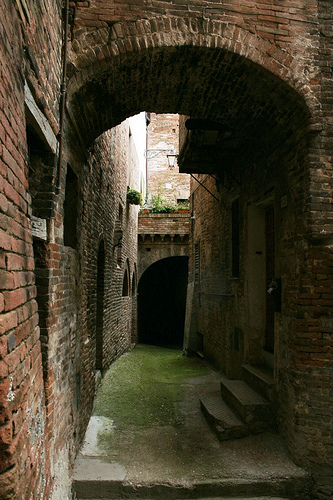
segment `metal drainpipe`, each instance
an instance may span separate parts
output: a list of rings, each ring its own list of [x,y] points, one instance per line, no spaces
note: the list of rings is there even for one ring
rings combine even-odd
[[[59,153],[58,157],[57,180],[57,185],[59,189],[61,185],[62,155],[63,157],[63,140],[64,120],[66,99],[67,87],[66,83],[67,75],[67,54],[68,38],[69,16],[69,0],[65,0],[64,15],[64,32],[63,55],[62,80],[60,90],[60,103],[61,101],[60,109],[59,134],[58,132],[59,142]]]
[[[151,116],[150,114],[148,119],[148,114],[149,113],[145,112],[146,133],[146,162],[145,166],[146,172],[146,197],[145,202],[147,202],[148,198],[148,178],[149,174],[148,169],[148,158],[147,154],[149,142],[149,131],[148,127],[149,127],[151,121],[150,116]]]

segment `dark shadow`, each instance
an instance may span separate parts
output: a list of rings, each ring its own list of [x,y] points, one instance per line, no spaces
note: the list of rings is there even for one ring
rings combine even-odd
[[[104,282],[105,260],[105,254],[104,243],[102,239],[99,246],[97,265],[97,301],[96,324],[96,370],[102,370],[103,366],[103,326],[104,304]]]
[[[75,173],[69,165],[67,165],[66,186],[65,190],[64,211],[64,245],[69,246],[76,249],[77,245],[77,228],[78,206],[78,200],[79,196],[78,189],[78,179]]]
[[[184,331],[186,299],[188,275],[188,257],[170,257],[159,261],[150,266],[145,272],[139,281],[138,290],[138,341],[141,343],[159,346],[178,347],[182,347]]]

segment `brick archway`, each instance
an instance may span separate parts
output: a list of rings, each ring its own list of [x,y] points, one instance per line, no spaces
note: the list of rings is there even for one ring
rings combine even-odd
[[[268,111],[262,120],[274,117],[285,130],[287,124],[280,117],[287,114],[289,120],[296,120],[293,127],[300,127],[311,115],[311,122],[320,122],[320,111],[315,94],[311,89],[305,71],[306,61],[290,50],[235,24],[216,21],[202,23],[201,19],[192,20],[175,17],[161,16],[148,19],[118,23],[102,28],[85,27],[75,31],[69,67],[70,80],[68,85],[70,103],[69,110],[76,122],[86,145],[90,144],[99,134],[117,124],[127,117],[140,111],[173,112],[194,116],[207,117],[232,124],[234,128],[255,116],[258,121],[258,110]],[[237,122],[234,115],[244,108],[248,111]]]
[[[142,275],[138,284],[138,339],[139,343],[163,346],[174,346],[181,347],[183,342],[187,286],[188,268],[188,257],[184,256],[175,256],[158,260],[149,266]]]
[[[78,84],[87,78],[84,71],[91,75],[91,69],[94,65],[97,68],[109,63],[115,57],[121,57],[129,53],[137,53],[153,48],[185,46],[202,47],[213,49],[220,49],[237,54],[263,67],[286,82],[304,97],[310,107],[315,106],[316,99],[311,93],[307,76],[304,66],[306,59],[299,56],[291,45],[275,43],[274,37],[263,37],[258,34],[261,28],[259,22],[255,27],[251,24],[251,29],[247,29],[238,23],[226,22],[222,20],[210,20],[198,17],[192,18],[165,15],[120,22],[100,23],[86,21],[83,28],[79,20],[74,31],[74,36],[71,55],[71,66],[72,76],[76,76]],[[104,27],[97,27],[104,24]]]

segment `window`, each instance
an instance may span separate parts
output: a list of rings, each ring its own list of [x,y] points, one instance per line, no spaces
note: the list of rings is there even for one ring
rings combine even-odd
[[[75,173],[69,165],[67,165],[66,186],[65,190],[64,211],[64,245],[69,247],[76,248],[77,244],[77,225],[78,203],[78,181],[77,177]]]
[[[129,296],[130,294],[130,283],[129,278],[130,280],[129,264],[127,259],[125,270],[124,273],[123,281],[122,296]]]
[[[121,203],[119,203],[118,218],[118,220],[120,224],[120,226],[122,226],[123,220],[123,207]]]
[[[200,283],[200,242],[197,242],[195,245],[195,253],[194,272],[194,281],[196,284]]]
[[[132,278],[132,297],[135,297],[136,295],[137,290],[136,275],[136,269],[133,273]]]

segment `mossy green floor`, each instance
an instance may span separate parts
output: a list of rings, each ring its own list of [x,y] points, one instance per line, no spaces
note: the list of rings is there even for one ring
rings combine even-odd
[[[140,496],[138,490],[143,487],[154,488],[164,485],[177,490],[200,484],[207,485],[211,497],[224,481],[239,484],[257,484],[262,481],[265,489],[271,479],[282,482],[288,477],[303,481],[304,472],[292,463],[279,436],[270,432],[255,436],[220,443],[208,425],[200,409],[200,397],[219,391],[221,375],[212,369],[201,359],[184,357],[181,351],[138,345],[134,350],[124,355],[112,365],[103,378],[97,391],[94,413],[88,427],[83,447],[76,461],[74,480],[76,491],[85,492],[77,498],[120,498],[119,488],[132,488],[134,497]],[[149,498],[160,499],[165,497],[151,492]]]
[[[96,396],[94,415],[110,418],[118,429],[125,429],[131,426],[149,427],[157,425],[178,425],[182,421],[182,416],[177,405],[183,398],[185,388],[183,383],[192,378],[208,374],[208,369],[199,359],[186,357],[179,350],[157,348],[152,346],[137,346],[133,351],[121,357],[106,374]]]

